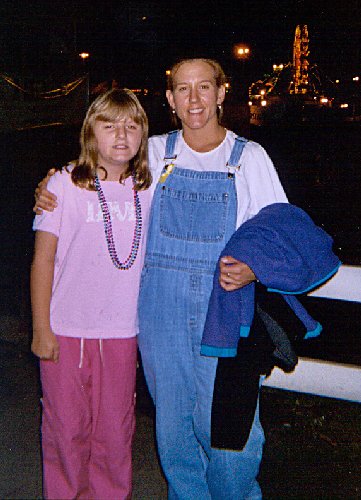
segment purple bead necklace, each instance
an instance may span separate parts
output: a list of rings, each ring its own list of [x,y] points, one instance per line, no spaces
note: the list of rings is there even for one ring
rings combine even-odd
[[[104,225],[105,235],[109,254],[114,265],[117,269],[124,270],[128,270],[134,263],[137,256],[140,243],[142,227],[142,221],[141,206],[138,193],[135,189],[135,181],[134,176],[132,176],[133,186],[133,192],[134,206],[136,218],[132,244],[130,252],[124,263],[120,262],[118,258],[115,246],[111,218],[109,208],[103,191],[99,179],[96,174],[94,182],[102,212]]]

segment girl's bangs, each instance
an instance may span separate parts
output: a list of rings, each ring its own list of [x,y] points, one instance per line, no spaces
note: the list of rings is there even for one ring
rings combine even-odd
[[[142,122],[142,117],[140,112],[135,103],[131,101],[119,103],[112,102],[108,103],[102,110],[99,110],[95,117],[96,120],[103,121],[115,122],[115,121],[129,118],[139,124],[143,123]]]

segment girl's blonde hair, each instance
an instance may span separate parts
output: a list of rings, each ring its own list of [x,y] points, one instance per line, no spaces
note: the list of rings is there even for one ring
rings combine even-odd
[[[213,69],[215,81],[218,88],[226,84],[226,76],[223,69],[219,63],[215,59],[201,58],[188,58],[186,59],[182,59],[175,63],[167,74],[167,90],[173,91],[175,86],[174,81],[175,75],[181,66],[186,63],[203,62],[209,65]],[[174,126],[179,126],[178,117],[174,114],[172,114],[171,118]],[[221,122],[223,112],[222,107],[217,109],[218,121]]]
[[[98,166],[98,153],[96,140],[94,132],[94,126],[96,121],[112,122],[124,118],[129,118],[133,120],[142,127],[142,137],[140,146],[138,151],[134,158],[130,160],[128,169],[119,180],[121,182],[126,178],[133,174],[135,179],[135,189],[138,191],[146,189],[151,185],[151,175],[148,165],[148,120],[144,110],[134,93],[127,89],[111,89],[97,98],[90,106],[88,110],[81,129],[80,138],[81,151],[78,159],[75,163],[75,167],[71,170],[71,177],[74,184],[80,187],[90,190],[95,190],[94,181]]]

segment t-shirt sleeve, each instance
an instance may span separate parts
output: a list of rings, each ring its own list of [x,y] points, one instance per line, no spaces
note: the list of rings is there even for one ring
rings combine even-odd
[[[288,200],[272,161],[262,146],[253,142],[249,142],[244,149],[240,173],[236,181],[238,184],[237,191],[242,192],[242,200],[238,207],[237,226],[244,222],[255,215],[263,208],[268,205],[275,203],[287,203]]]
[[[70,175],[64,169],[60,172],[56,172],[49,180],[47,188],[50,192],[54,193],[57,197],[57,203],[58,205],[53,212],[43,211],[42,215],[36,215],[33,222],[33,230],[35,231],[39,230],[48,232],[53,234],[57,237],[59,237],[61,219],[63,210],[64,192],[64,185],[67,179],[65,178]]]
[[[148,142],[148,149],[149,167],[151,171],[152,177],[152,184],[151,191],[153,194],[156,184],[157,184],[164,165],[164,157],[165,151],[166,135],[157,135],[150,138]]]

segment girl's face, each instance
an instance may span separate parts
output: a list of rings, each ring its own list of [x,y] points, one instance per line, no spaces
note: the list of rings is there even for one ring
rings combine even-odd
[[[205,127],[209,124],[218,124],[217,111],[217,106],[223,102],[225,95],[225,88],[222,86],[218,88],[215,80],[213,68],[207,63],[203,61],[190,61],[182,64],[175,74],[173,79],[174,85],[173,90],[167,90],[167,98],[170,105],[175,110],[177,115],[181,121],[184,128],[193,129],[201,129]]]
[[[142,138],[142,126],[129,117],[125,117],[114,121],[106,121],[96,120],[93,129],[96,141],[98,157],[98,164],[111,171],[122,173],[127,170],[129,162],[138,152]]]

